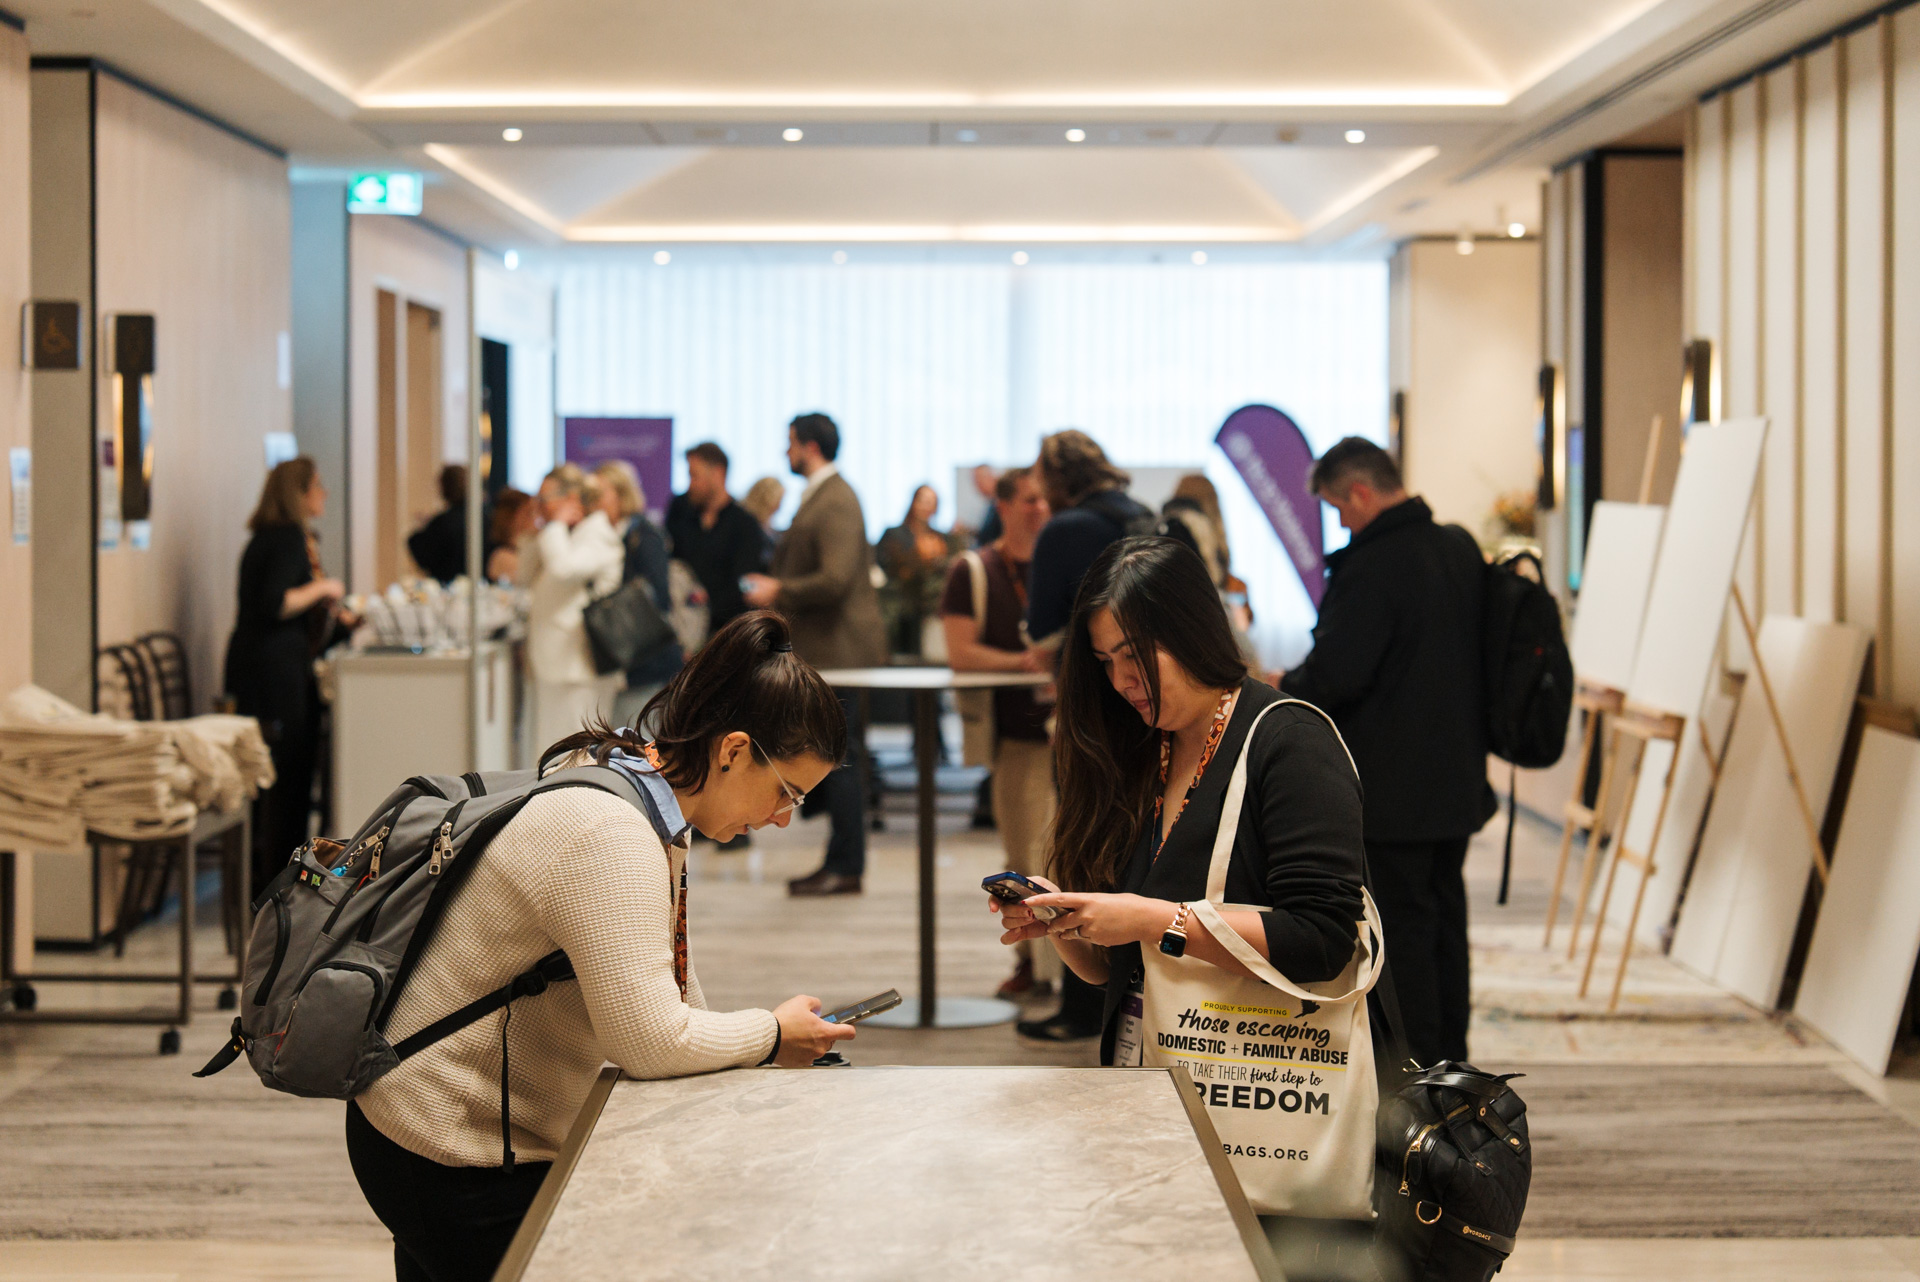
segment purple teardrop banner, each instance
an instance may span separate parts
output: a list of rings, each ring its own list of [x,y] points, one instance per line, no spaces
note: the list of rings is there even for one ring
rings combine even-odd
[[[1309,490],[1308,479],[1315,457],[1300,427],[1286,413],[1266,405],[1247,405],[1230,414],[1214,440],[1232,462],[1278,536],[1316,610],[1325,594],[1326,583],[1320,503]]]

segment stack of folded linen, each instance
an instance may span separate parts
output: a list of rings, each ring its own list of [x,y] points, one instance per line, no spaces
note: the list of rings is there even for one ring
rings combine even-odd
[[[88,831],[125,840],[155,840],[188,832],[199,810],[231,810],[273,782],[272,766],[256,722],[246,717],[203,717],[181,722],[133,722],[84,711],[37,687],[25,685],[0,702],[0,838],[27,846],[71,846],[83,843]]]

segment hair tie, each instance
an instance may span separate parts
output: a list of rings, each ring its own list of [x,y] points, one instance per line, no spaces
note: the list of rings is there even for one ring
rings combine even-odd
[[[790,642],[776,642],[770,648],[770,653],[792,653],[794,648]]]

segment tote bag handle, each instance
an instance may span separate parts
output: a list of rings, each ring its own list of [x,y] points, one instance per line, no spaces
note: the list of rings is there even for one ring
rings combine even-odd
[[[1284,977],[1220,916],[1228,867],[1243,807],[1251,745],[1259,725],[1274,708],[1291,705],[1306,708],[1325,719],[1353,768],[1352,758],[1332,721],[1323,711],[1302,700],[1281,699],[1262,709],[1250,726],[1228,786],[1210,860],[1206,899],[1191,905],[1194,914],[1231,955],[1263,982],[1291,996],[1318,1003],[1350,1001],[1369,992],[1378,981],[1385,961],[1384,935],[1378,912],[1370,893],[1363,887],[1363,928],[1357,945],[1364,951],[1364,963],[1358,968],[1351,991],[1339,995],[1308,992]]]

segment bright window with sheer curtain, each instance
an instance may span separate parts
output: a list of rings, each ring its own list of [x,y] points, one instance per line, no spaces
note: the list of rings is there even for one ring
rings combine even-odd
[[[1220,491],[1237,573],[1249,582],[1261,655],[1270,665],[1294,662],[1305,652],[1314,613],[1271,529],[1212,438],[1228,413],[1247,402],[1273,403],[1295,417],[1317,451],[1350,433],[1383,440],[1387,414],[1387,289],[1385,264],[1373,262],[1187,266],[775,265],[653,265],[575,261],[558,269],[558,404],[560,413],[673,416],[677,449],[712,439],[729,452],[736,494],[767,473],[789,482],[788,513],[800,490],[785,465],[786,421],[815,408],[832,414],[842,431],[841,469],[861,496],[872,536],[900,520],[915,486],[930,482],[951,511],[956,466],[1030,463],[1043,433],[1069,425],[1087,430],[1123,465],[1196,466]]]

